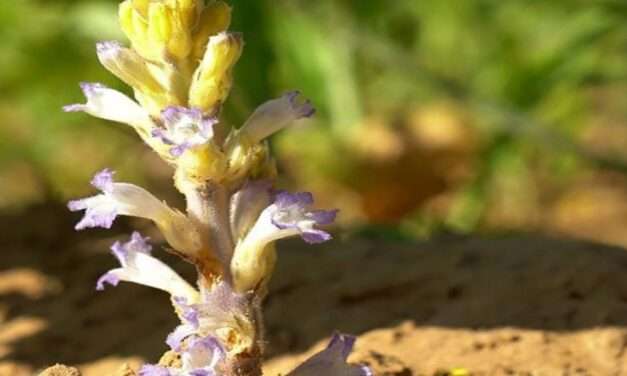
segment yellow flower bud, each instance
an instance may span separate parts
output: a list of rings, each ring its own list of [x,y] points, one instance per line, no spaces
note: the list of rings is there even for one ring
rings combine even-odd
[[[229,161],[227,174],[230,182],[237,182],[247,177],[256,178],[271,178],[274,170],[274,163],[270,156],[268,145],[264,142],[260,143],[252,143],[240,134],[234,133],[227,141],[226,153]]]
[[[126,34],[135,50],[144,58],[153,61],[157,61],[159,58],[159,51],[153,51],[148,41],[148,25],[146,17],[147,11],[147,4],[145,4],[145,9],[135,7],[134,1],[127,0],[119,5],[119,19],[122,30]]]
[[[193,34],[193,49],[191,58],[195,61],[200,61],[205,52],[209,38],[214,35],[226,30],[229,26],[231,21],[231,7],[222,1],[216,1],[208,5],[202,12],[198,21],[198,24]]]
[[[97,44],[97,52],[99,60],[110,72],[129,85],[143,92],[153,92],[158,93],[165,90],[153,76],[148,68],[147,63],[141,56],[131,49],[122,47],[118,42],[101,42]]]
[[[175,162],[180,173],[188,180],[199,182],[203,182],[208,180],[219,181],[224,179],[226,168],[226,160],[223,154],[216,148],[210,145],[206,145],[205,147],[187,150]]]
[[[210,38],[208,45],[203,58],[193,77],[189,93],[189,103],[191,107],[195,107],[200,109],[207,113],[211,112],[225,100],[229,93],[232,83],[232,68],[240,57],[243,45],[243,41],[240,34],[228,33],[224,32]]]
[[[120,24],[124,32],[131,41],[134,49],[145,59],[155,62],[165,62],[174,59],[183,60],[188,57],[192,49],[192,42],[191,31],[197,19],[200,7],[198,1],[187,0],[173,1],[127,0],[120,4],[119,13]]]
[[[260,249],[253,247],[240,247],[234,256],[230,266],[235,290],[239,292],[245,292],[256,289],[264,289],[268,282],[275,268],[277,256],[274,243],[271,243]]]

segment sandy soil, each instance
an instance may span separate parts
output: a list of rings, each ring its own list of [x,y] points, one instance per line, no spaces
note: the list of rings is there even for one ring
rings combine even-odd
[[[464,367],[475,375],[627,375],[627,254],[624,249],[584,242],[531,235],[512,235],[488,238],[446,238],[423,243],[390,243],[361,239],[340,239],[319,247],[303,247],[298,241],[282,243],[279,263],[266,306],[268,348],[267,375],[283,373],[325,343],[334,329],[360,336],[351,360],[370,363],[378,375],[443,375],[454,367]],[[164,293],[126,283],[98,294],[93,288],[97,277],[116,263],[108,252],[112,232],[96,231],[75,233],[71,230],[73,220],[62,207],[47,206],[31,210],[28,216],[0,217],[0,357],[0,375],[27,376],[59,362],[77,367],[84,376],[124,375],[145,361],[155,362],[166,349],[164,338],[177,323]],[[163,258],[171,261],[184,275],[191,276],[191,268],[162,252]],[[120,223],[115,229],[117,233],[128,232],[134,223]],[[72,375],[59,367],[48,371],[47,376]]]

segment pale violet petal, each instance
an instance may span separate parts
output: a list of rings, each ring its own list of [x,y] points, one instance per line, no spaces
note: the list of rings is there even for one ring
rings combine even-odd
[[[170,371],[168,368],[156,365],[147,364],[143,366],[142,367],[137,374],[140,376],[174,376]]]
[[[166,340],[166,344],[174,351],[179,351],[181,347],[182,341],[193,334],[197,333],[197,328],[195,328],[189,324],[183,324],[176,327],[174,331],[169,334]]]
[[[216,338],[211,336],[209,336],[202,338],[197,338],[191,341],[187,350],[181,355],[182,367],[183,371],[191,373],[196,371],[215,372],[218,365],[226,358],[226,352],[224,348]]]

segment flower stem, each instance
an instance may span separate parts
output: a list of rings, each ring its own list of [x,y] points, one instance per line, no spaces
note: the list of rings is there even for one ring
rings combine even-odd
[[[214,253],[211,255],[206,255],[206,257],[216,256],[223,267],[222,276],[227,283],[231,283],[230,264],[233,253],[234,244],[231,232],[229,218],[229,195],[226,187],[208,182],[203,185],[191,187],[183,192],[186,196],[188,213],[198,228],[200,233],[204,235],[203,243],[207,249]]]

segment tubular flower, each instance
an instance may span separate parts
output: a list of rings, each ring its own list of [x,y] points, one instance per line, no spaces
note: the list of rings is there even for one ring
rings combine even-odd
[[[244,238],[236,246],[234,256],[230,266],[236,288],[239,292],[254,288],[273,270],[273,254],[268,247],[272,242],[282,238],[299,235],[308,243],[320,243],[331,239],[331,234],[318,229],[314,226],[332,224],[337,214],[337,210],[326,211],[322,210],[308,210],[309,206],[313,204],[313,195],[307,192],[292,194],[285,192],[280,192],[276,195],[274,203],[263,210],[256,222]]]
[[[174,302],[182,322],[167,338],[166,342],[174,351],[179,351],[184,340],[189,337],[199,337],[212,336],[225,339],[231,349],[250,345],[246,339],[253,335],[254,329],[251,322],[251,311],[247,304],[249,296],[234,291],[226,282],[220,282],[209,292],[203,292],[198,303],[190,303],[185,297],[175,297]]]
[[[133,127],[146,143],[154,149],[159,152],[162,147],[161,143],[156,142],[150,135],[151,131],[155,126],[148,112],[137,103],[122,93],[107,87],[99,83],[87,83],[83,82],[80,86],[87,100],[86,104],[73,104],[62,107],[65,112],[85,112],[95,117],[120,123],[124,123]]]
[[[107,41],[97,43],[96,47],[98,58],[102,65],[124,82],[134,88],[136,99],[152,114],[158,113],[163,107],[170,105],[179,105],[185,103],[187,94],[185,89],[182,85],[182,77],[176,72],[176,68],[169,64],[161,65],[150,62],[141,57],[135,50],[124,47],[116,41]]]
[[[83,199],[70,201],[68,206],[71,211],[85,210],[85,215],[77,224],[75,228],[79,230],[96,227],[110,228],[118,215],[134,216],[149,219],[156,223],[172,247],[184,253],[191,253],[200,247],[197,233],[193,226],[184,215],[172,209],[142,188],[128,183],[117,183],[113,181],[113,170],[106,169],[96,174],[90,183],[103,193]]]
[[[135,50],[123,47],[118,41],[104,41],[97,43],[96,48],[98,58],[101,64],[117,77],[127,84],[141,91],[162,95],[164,91],[164,87],[157,81],[148,67],[149,63],[142,58]]]
[[[351,365],[345,362],[354,346],[355,338],[356,337],[335,333],[326,349],[314,355],[287,375],[288,376],[318,376],[322,375],[329,376],[373,376],[372,372],[368,367],[360,365]]]
[[[74,104],[63,107],[64,111],[69,112],[75,112],[82,111],[99,118],[132,125],[140,134],[149,134],[149,130],[153,127],[153,123],[148,113],[134,101],[118,91],[109,88],[99,83],[81,83],[80,86],[87,100],[86,104]]]
[[[240,132],[253,143],[261,142],[264,139],[297,120],[312,117],[315,113],[315,109],[309,100],[301,100],[299,91],[291,91],[277,99],[271,100],[259,106],[242,127]]]
[[[97,290],[103,290],[106,283],[116,286],[121,281],[128,281],[167,291],[174,296],[181,296],[190,301],[195,301],[198,297],[198,292],[174,271],[164,263],[150,255],[152,247],[147,242],[148,238],[144,238],[137,231],[132,234],[131,240],[125,243],[116,242],[111,248],[114,255],[120,263],[121,267],[109,271],[99,278],[97,285]]]

